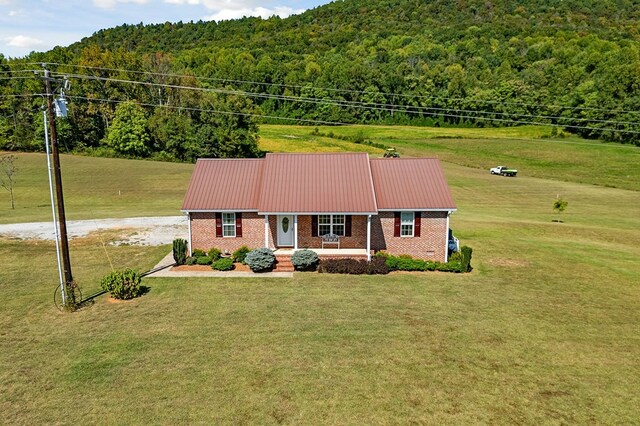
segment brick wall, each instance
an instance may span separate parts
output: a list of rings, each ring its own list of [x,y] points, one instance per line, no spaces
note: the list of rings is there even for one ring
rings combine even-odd
[[[378,216],[373,216],[371,228],[372,238],[372,249],[377,251],[384,250],[394,255],[407,254],[416,258],[436,260],[444,262],[446,256],[447,244],[447,212],[420,212],[421,218],[421,237],[394,237],[394,212],[380,212]]]
[[[371,248],[376,251],[383,250],[395,255],[406,254],[418,258],[444,261],[447,248],[447,235],[446,224],[447,212],[421,212],[421,237],[394,237],[394,212],[381,212],[378,216],[372,216],[371,231]],[[190,213],[192,240],[192,249],[199,248],[205,250],[215,247],[225,251],[232,252],[244,245],[250,248],[264,247],[264,217],[255,213],[242,213],[243,238],[216,238],[215,213]],[[340,237],[340,248],[366,248],[367,217],[354,215],[352,219],[352,237]],[[298,217],[298,248],[322,248],[321,237],[311,237],[311,216],[302,216]],[[276,247],[277,224],[275,215],[269,215],[269,248]]]
[[[246,212],[242,212],[242,237],[216,237],[216,224],[215,213],[211,212],[205,213],[190,213],[191,229],[191,241],[192,249],[202,249],[206,251],[213,247],[215,247],[223,251],[233,252],[243,245],[253,249],[256,248],[264,247],[264,216]],[[269,232],[269,241],[270,247],[273,247],[273,233]]]
[[[340,248],[366,248],[366,236],[367,231],[366,226],[367,220],[367,216],[352,215],[352,233],[351,237],[340,237]],[[312,220],[310,215],[305,216],[298,216],[298,244],[299,248],[322,248],[322,241],[321,237],[312,237]],[[336,248],[334,244],[326,248]]]

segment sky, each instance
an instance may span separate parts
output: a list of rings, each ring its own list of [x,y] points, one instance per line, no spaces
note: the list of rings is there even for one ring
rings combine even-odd
[[[141,22],[146,24],[184,21],[213,20],[217,21],[240,18],[244,16],[258,16],[266,18],[275,14],[283,18],[329,2],[329,0],[0,0],[0,53],[7,57],[22,57],[33,51],[46,51],[56,46],[66,46],[92,34],[101,29],[109,28],[124,24],[137,24]]]

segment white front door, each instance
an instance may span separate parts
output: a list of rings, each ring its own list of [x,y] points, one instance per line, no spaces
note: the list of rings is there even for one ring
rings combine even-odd
[[[285,246],[289,247],[294,245],[294,217],[291,215],[277,215],[278,231],[278,246]]]

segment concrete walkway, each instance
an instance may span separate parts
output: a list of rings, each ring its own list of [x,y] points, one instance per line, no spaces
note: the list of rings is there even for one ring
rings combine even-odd
[[[153,269],[161,269],[144,277],[182,278],[191,277],[242,278],[293,278],[293,272],[271,272],[259,273],[240,271],[216,271],[212,269],[209,271],[172,271],[170,266],[174,264],[173,253],[169,252]]]

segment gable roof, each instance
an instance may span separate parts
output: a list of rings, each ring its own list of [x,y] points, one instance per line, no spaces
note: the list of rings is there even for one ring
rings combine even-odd
[[[263,213],[346,213],[375,214],[377,210],[370,173],[368,155],[364,153],[278,154],[266,155],[258,212]]]
[[[370,160],[371,169],[378,206],[378,210],[455,210],[456,206],[451,194],[439,160],[434,158],[379,158]]]
[[[260,177],[262,173],[263,159],[198,159],[193,172],[182,207],[183,211],[255,211],[257,207],[260,184]]]
[[[326,213],[375,214],[380,210],[455,210],[456,208],[439,161],[433,158],[390,158],[370,159],[366,153],[330,153],[308,154],[270,153],[263,159],[201,159],[197,161],[182,207],[182,211],[253,211],[263,214],[294,213],[313,214]]]

